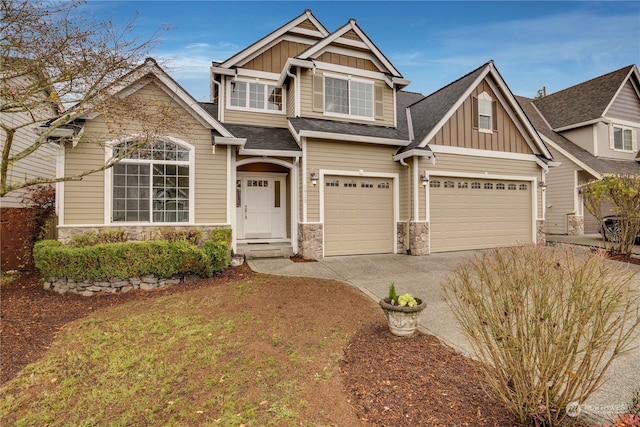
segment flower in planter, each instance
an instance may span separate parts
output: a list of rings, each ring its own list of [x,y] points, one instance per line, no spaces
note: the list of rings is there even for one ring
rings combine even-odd
[[[411,294],[407,293],[398,297],[398,305],[400,306],[404,306],[413,307],[417,306],[417,301]]]

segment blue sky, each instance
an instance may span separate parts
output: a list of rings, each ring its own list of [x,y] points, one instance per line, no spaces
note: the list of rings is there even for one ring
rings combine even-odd
[[[617,1],[597,2],[585,1],[551,2],[501,1],[496,2],[428,1],[389,2],[385,1],[322,2],[288,1],[121,1],[91,0],[87,8],[99,19],[111,18],[123,23],[132,19],[137,11],[136,32],[141,38],[149,37],[160,25],[168,24],[173,28],[162,35],[162,42],[151,54],[166,63],[168,72],[199,101],[208,101],[209,87],[208,73],[211,61],[222,61],[309,9],[331,31],[335,31],[352,17],[378,47],[411,83],[406,89],[428,95],[492,59],[514,94],[533,97],[542,85],[551,93],[628,65],[640,63],[640,1]]]

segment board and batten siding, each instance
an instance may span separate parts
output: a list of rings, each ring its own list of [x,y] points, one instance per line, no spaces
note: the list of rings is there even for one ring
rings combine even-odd
[[[49,144],[45,144],[33,153],[12,165],[8,170],[7,175],[7,182],[15,181],[22,182],[26,179],[31,179],[39,177],[50,178],[54,178],[56,174],[56,162],[58,149],[57,145]],[[31,125],[17,130],[14,135],[10,155],[13,156],[34,144],[36,136],[35,129],[38,125]],[[10,125],[8,126],[17,126],[32,121],[31,117],[26,113],[0,113],[2,116],[2,122]],[[24,190],[15,190],[0,199],[0,207],[22,207],[21,198],[26,194]],[[0,149],[3,149],[5,144],[5,134],[3,130],[0,130],[0,139],[1,137]]]
[[[195,202],[195,221],[199,224],[226,224],[226,205],[227,147],[221,146],[216,148],[215,155],[212,149],[211,130],[206,128],[185,110],[178,110],[180,114],[181,129],[166,134],[195,146],[194,162],[195,174],[195,183],[192,192]],[[138,134],[141,130],[134,122],[122,122],[116,134],[111,131],[101,116],[86,122],[84,135],[76,147],[66,146],[65,159],[65,172],[67,176],[102,166],[105,160],[105,150],[97,142],[102,143],[113,140],[120,136]],[[80,181],[72,181],[64,183],[64,221],[65,225],[104,224],[104,208],[105,200],[104,183],[105,175],[103,171],[85,177]],[[177,109],[182,109],[165,92],[154,84],[149,84],[131,96],[138,98],[141,103],[149,103],[151,100],[165,102]]]
[[[238,65],[246,69],[275,73],[281,73],[286,62],[290,58],[294,58],[309,47],[312,44],[297,42],[286,40],[282,40],[270,48],[253,58],[244,63]]]
[[[495,102],[497,98],[487,81],[482,81],[474,90],[471,96],[467,98],[454,114],[442,127],[429,143],[439,145],[507,152],[533,154],[525,139],[501,103],[497,101],[497,129],[491,133],[485,133],[473,128],[472,99],[485,91]],[[419,117],[411,119],[419,120]]]
[[[395,109],[393,89],[381,81],[376,82],[378,86],[382,88],[382,105],[383,111],[382,118],[376,118],[375,121],[367,120],[360,120],[356,117],[343,118],[329,115],[325,115],[322,111],[314,111],[313,104],[313,97],[314,93],[313,82],[314,73],[310,70],[302,70],[300,77],[300,109],[302,117],[316,118],[355,123],[360,123],[372,125],[391,126],[395,126],[394,119],[394,107]],[[324,73],[316,68],[315,75],[318,76]],[[339,73],[331,72],[333,76]]]
[[[548,147],[556,161],[562,162],[560,166],[550,168],[546,176],[547,189],[546,194],[546,201],[547,205],[546,214],[546,232],[550,234],[568,234],[568,228],[567,215],[571,214],[575,214],[575,204],[576,190],[575,186],[576,172],[581,169],[568,158],[552,147]]]
[[[307,173],[314,172],[322,169],[355,172],[363,171],[369,173],[401,173],[402,169],[398,162],[393,161],[392,155],[397,151],[396,147],[371,144],[340,142],[316,139],[308,139],[307,144]],[[316,222],[320,220],[319,187],[324,183],[320,183],[315,187],[307,185],[307,213],[309,222]]]
[[[438,153],[435,165],[431,165],[431,160],[426,158],[420,158],[420,174],[426,170],[429,175],[438,175],[438,172],[449,172],[460,173],[460,177],[466,174],[480,174],[514,176],[522,176],[525,178],[535,177],[539,180],[541,175],[540,168],[534,161],[471,156],[454,154]],[[418,220],[424,220],[426,217],[425,205],[426,201],[426,191],[420,189],[418,192],[419,216]],[[538,198],[537,217],[542,218],[542,207],[540,191],[538,189]]]

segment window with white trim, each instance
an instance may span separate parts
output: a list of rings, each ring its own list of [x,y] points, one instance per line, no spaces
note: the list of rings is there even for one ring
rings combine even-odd
[[[324,81],[324,108],[327,113],[339,115],[347,115],[374,119],[374,83],[368,81],[358,80],[350,78],[342,78],[325,76]]]
[[[613,148],[617,150],[628,151],[634,151],[633,136],[633,129],[625,127],[619,126],[613,126]]]
[[[147,222],[152,223],[189,222],[190,180],[190,162],[191,150],[171,141],[159,139],[152,144],[148,144],[124,158],[112,168],[112,222]],[[114,155],[118,155],[120,150],[131,150],[136,142],[128,141],[114,146]]]
[[[492,124],[492,100],[490,96],[485,92],[484,92],[478,96],[478,126],[480,131],[492,132],[493,129]]]
[[[267,112],[284,112],[284,105],[283,88],[259,82],[235,81],[231,81],[229,85],[229,108],[236,109],[243,109]]]

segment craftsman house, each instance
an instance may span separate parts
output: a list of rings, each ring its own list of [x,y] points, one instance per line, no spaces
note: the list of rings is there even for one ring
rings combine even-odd
[[[211,66],[211,103],[198,103],[151,59],[118,82],[121,92],[140,101],[161,100],[180,110],[188,131],[158,137],[153,144],[127,157],[111,169],[59,186],[62,210],[58,232],[62,241],[83,230],[112,227],[128,229],[130,239],[146,239],[162,227],[232,228],[236,252],[281,249],[310,258],[338,255],[387,253],[421,255],[444,251],[486,248],[543,240],[545,193],[542,184],[553,160],[550,153],[491,60],[429,96],[404,91],[410,83],[353,20],[330,33],[309,10],[224,61]],[[104,163],[140,131],[132,127],[129,138],[110,138],[99,116],[89,114],[84,122],[84,136],[103,133],[107,152],[82,143],[65,145],[62,156],[65,171],[72,172]]]
[[[607,175],[628,174],[640,174],[640,155],[637,136],[640,131],[640,79],[637,66],[631,65],[555,93],[533,100],[518,96],[519,102],[555,159],[561,163],[559,167],[551,169],[547,175],[546,206],[546,232],[552,234],[581,235],[585,233],[597,233],[600,226],[594,217],[585,211],[580,188],[584,184]]]

